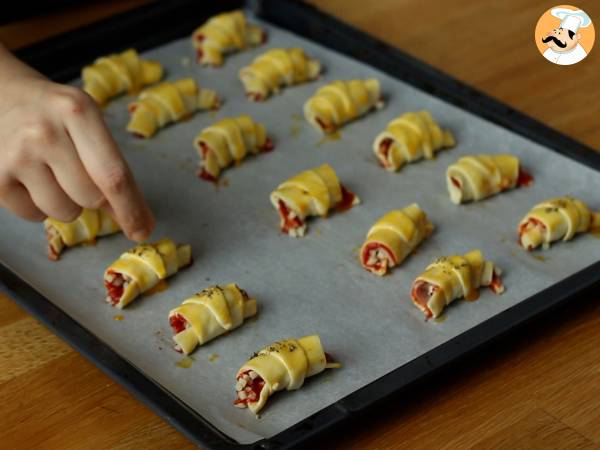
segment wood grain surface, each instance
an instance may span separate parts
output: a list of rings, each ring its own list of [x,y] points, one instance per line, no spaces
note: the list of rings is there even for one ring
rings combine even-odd
[[[595,292],[529,324],[525,329],[501,340],[413,389],[410,393],[391,400],[319,442],[317,447],[361,449],[438,449],[447,448],[490,449],[600,449],[600,295]],[[356,0],[319,0],[312,3],[333,14],[599,150],[600,144],[600,47],[591,52],[586,61],[571,67],[555,66],[542,59],[532,39],[537,18],[553,3],[533,0],[455,1],[380,0],[371,2]],[[0,295],[0,449],[167,449],[195,448],[191,443],[86,360],[4,296]],[[0,40],[14,47],[47,37],[49,27],[56,33],[73,26],[73,14],[64,13],[0,28]],[[79,8],[79,24],[136,2],[113,2],[101,7]],[[580,1],[576,4],[600,23],[600,2]]]

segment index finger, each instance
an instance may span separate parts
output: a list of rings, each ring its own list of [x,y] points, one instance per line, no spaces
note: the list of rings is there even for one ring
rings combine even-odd
[[[152,231],[154,224],[154,219],[135,181],[130,169],[120,152],[104,121],[103,117],[93,101],[83,92],[72,88],[68,89],[61,100],[63,111],[63,121],[86,170],[94,182],[102,192],[114,213],[115,218],[129,238],[138,241],[146,239]]]

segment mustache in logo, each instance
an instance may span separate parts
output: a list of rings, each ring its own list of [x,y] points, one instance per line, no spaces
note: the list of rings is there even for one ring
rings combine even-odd
[[[557,46],[561,48],[565,48],[567,45],[567,44],[562,42],[557,38],[554,36],[548,36],[544,38],[542,38],[542,42],[545,43],[549,43],[547,42],[553,41]]]

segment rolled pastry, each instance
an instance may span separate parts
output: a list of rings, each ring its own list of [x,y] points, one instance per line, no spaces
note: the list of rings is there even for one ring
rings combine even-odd
[[[154,135],[157,130],[170,123],[180,121],[191,116],[199,110],[219,109],[220,101],[215,91],[204,88],[200,88],[194,79],[186,78],[173,82],[165,82],[141,92],[139,99],[128,106],[131,116],[127,130],[142,138],[148,138]]]
[[[297,237],[304,236],[306,229],[305,219],[310,216],[319,216],[326,217],[332,208],[347,209],[361,202],[356,195],[346,189],[340,182],[334,170],[327,163],[316,168],[302,172],[279,185],[276,190],[271,193],[270,198],[272,205],[279,211],[281,230],[288,235]]]
[[[244,49],[252,46],[256,46],[266,41],[267,36],[265,31],[257,26],[246,23],[246,18],[242,10],[235,10],[235,11],[219,14],[211,18],[193,32],[192,37],[192,41],[197,54],[197,61],[202,64],[216,66],[222,66],[225,54]]]
[[[381,132],[375,139],[373,145],[373,151],[384,168],[389,171],[397,171],[407,163],[415,162],[423,158],[434,159],[437,151],[454,147],[456,143],[454,137],[450,131],[441,129],[427,110],[417,112],[410,112],[400,115],[388,124],[385,131]]]
[[[120,231],[120,227],[106,211],[102,210],[97,210],[83,209],[79,217],[73,221],[68,223],[49,217],[44,222],[44,226],[48,243],[48,255],[50,260],[58,260],[60,255],[65,247],[72,247],[81,244],[94,242],[97,237],[109,235]]]
[[[480,286],[489,286],[495,294],[500,294],[505,290],[500,277],[502,271],[490,261],[484,260],[481,250],[476,249],[462,256],[457,255],[438,258],[413,282],[411,295],[415,305],[424,312],[426,319],[438,317],[446,306],[456,299],[464,297],[468,300],[474,300],[478,298]]]
[[[188,355],[198,346],[242,325],[245,319],[254,316],[257,312],[257,302],[235,284],[229,284],[225,286],[212,286],[183,301],[182,305],[170,311],[169,316],[169,321],[174,333],[173,339],[176,344],[176,350]]]
[[[481,200],[506,190],[519,186],[532,184],[533,178],[521,169],[519,158],[509,154],[500,154],[490,155],[483,154],[463,157],[448,167],[446,176],[448,189],[452,203],[457,204]]]
[[[335,81],[318,89],[314,96],[307,101],[304,106],[304,113],[306,120],[318,130],[324,133],[332,133],[345,124],[365,114],[373,108],[380,108],[384,105],[381,97],[379,80],[375,79],[362,80],[358,79],[347,81]]]
[[[591,231],[600,231],[600,212],[592,212],[584,202],[572,197],[567,196],[547,200],[536,205],[521,221],[518,227],[520,245],[527,250],[532,250],[541,245],[546,250],[552,242],[560,240],[567,241],[572,239],[576,234]]]
[[[109,99],[125,92],[136,93],[144,86],[158,82],[163,77],[163,68],[159,62],[141,59],[135,49],[130,49],[118,54],[113,54],[99,58],[92,64],[83,68],[82,72],[83,88],[97,103],[102,104]]]
[[[333,362],[332,358],[324,351],[318,334],[296,339],[288,339],[276,342],[254,354],[239,370],[236,377],[236,389],[237,397],[234,404],[241,408],[249,408],[255,415],[262,409],[271,395],[277,391],[298,389],[303,385],[305,378],[315,375],[329,368],[340,368],[341,364]]]
[[[414,203],[401,210],[393,210],[387,213],[374,224],[368,232],[366,240],[363,244],[360,253],[360,261],[364,268],[377,275],[382,276],[386,274],[388,269],[401,264],[408,255],[412,253],[421,242],[430,235],[434,227],[418,204]]]
[[[104,274],[104,284],[107,291],[106,301],[112,305],[121,308],[125,307],[141,294],[153,288],[161,281],[171,276],[191,264],[191,247],[187,245],[177,245],[170,239],[166,238],[150,244],[141,244],[123,254],[107,268]]]
[[[276,48],[268,51],[257,57],[252,64],[241,69],[239,75],[241,80],[244,85],[247,97],[255,101],[263,101],[273,93],[278,93],[282,87],[295,85],[316,79],[321,71],[321,65],[319,61],[308,57],[301,48]]]
[[[216,181],[220,174],[221,170],[229,166],[233,163],[238,164],[246,157],[248,153],[255,154],[269,151],[273,149],[272,141],[267,136],[265,128],[262,124],[255,122],[249,115],[242,115],[236,118],[225,118],[201,131],[195,139],[195,146],[202,159],[202,166],[199,176],[208,181]]]

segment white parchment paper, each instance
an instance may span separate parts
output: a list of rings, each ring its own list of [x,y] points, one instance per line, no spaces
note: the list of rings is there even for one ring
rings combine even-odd
[[[525,213],[540,200],[566,194],[578,196],[600,210],[600,174],[592,170],[355,61],[265,23],[271,39],[266,45],[228,57],[221,69],[202,68],[193,62],[193,51],[187,38],[168,44],[143,54],[164,63],[169,80],[190,76],[221,94],[225,102],[219,113],[201,113],[186,122],[166,128],[149,140],[139,140],[126,133],[128,97],[113,100],[105,110],[106,118],[158,219],[154,239],[164,236],[192,244],[195,264],[169,280],[168,290],[138,299],[122,313],[105,304],[102,271],[131,244],[121,235],[100,239],[97,246],[69,249],[56,264],[46,258],[43,226],[22,221],[0,210],[0,261],[119,353],[232,438],[246,444],[272,436],[431,349],[539,291],[592,264],[600,258],[600,240],[584,235],[543,253],[526,253],[516,243],[516,225]],[[233,406],[235,372],[253,352],[280,338],[302,336],[318,332],[327,350],[343,363],[343,368],[311,378],[300,391],[277,393],[259,418]],[[259,315],[241,328],[195,351],[193,365],[186,369],[175,365],[183,357],[171,349],[167,312],[191,294],[211,284],[236,282],[259,300]],[[410,300],[411,281],[437,256],[464,252],[478,247],[504,270],[505,294],[499,297],[484,289],[478,302],[457,301],[447,310],[445,322],[426,321]],[[277,213],[269,204],[269,193],[284,180],[298,172],[326,162],[333,166],[343,183],[360,196],[362,204],[345,213],[310,221],[308,235],[300,240],[279,234]],[[265,124],[276,145],[274,152],[246,159],[241,166],[226,170],[222,176],[229,184],[218,189],[196,177],[198,158],[191,143],[197,132],[219,118],[247,113]],[[436,225],[436,232],[401,266],[382,279],[368,273],[357,262],[357,252],[369,227],[385,212],[417,201]],[[422,109],[430,110],[439,123],[455,132],[458,147],[439,153],[438,159],[409,165],[397,174],[386,173],[376,162],[370,147],[375,136],[398,113]],[[300,117],[304,101],[322,85],[334,79],[378,77],[387,101],[386,108],[342,128],[342,139],[319,144],[320,136]],[[449,200],[444,177],[446,166],[464,154],[514,152],[536,179],[533,187],[517,189],[474,204],[455,206]],[[247,101],[236,72],[259,54],[275,46],[299,46],[322,61],[327,71],[319,81],[287,89],[261,105]],[[116,314],[123,314],[123,321],[112,320]]]

